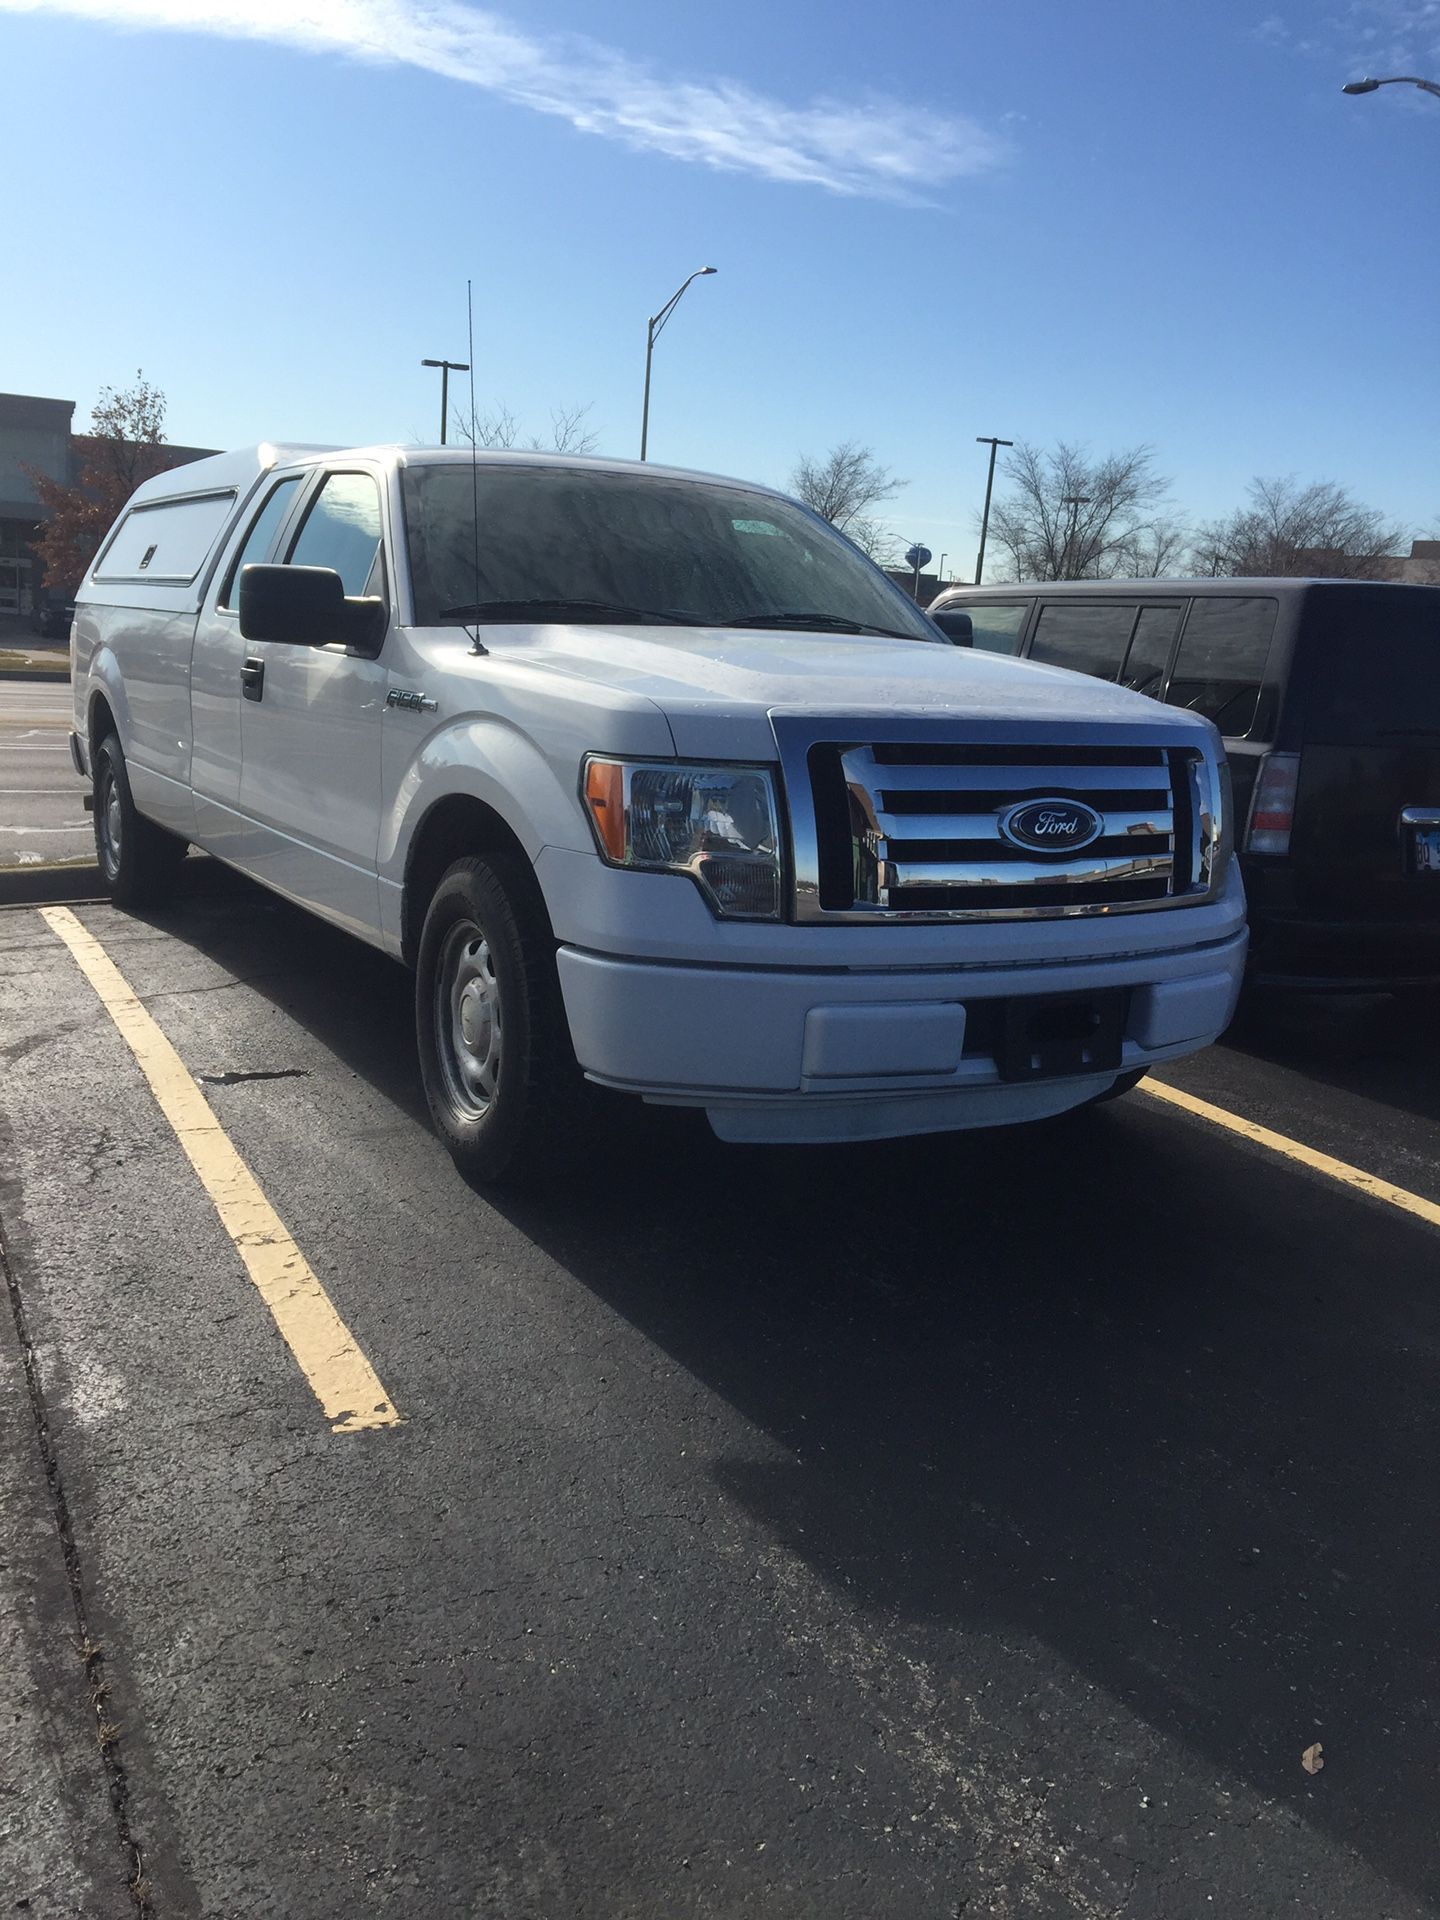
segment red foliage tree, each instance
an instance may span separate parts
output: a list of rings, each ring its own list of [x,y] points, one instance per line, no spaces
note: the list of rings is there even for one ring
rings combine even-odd
[[[76,437],[83,453],[78,482],[69,486],[33,469],[25,469],[48,516],[31,545],[45,568],[47,586],[68,596],[74,594],[102,539],[137,486],[167,466],[163,429],[166,397],[137,371],[135,385],[123,391],[105,387],[92,411],[92,434]]]

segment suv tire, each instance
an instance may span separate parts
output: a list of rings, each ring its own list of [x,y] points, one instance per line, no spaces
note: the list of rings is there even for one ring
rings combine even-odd
[[[435,1128],[464,1177],[483,1183],[521,1184],[542,1180],[573,1162],[586,1137],[594,1090],[583,1079],[573,1054],[556,971],[553,939],[528,872],[504,857],[469,857],[453,863],[439,882],[426,913],[418,951],[416,990],[417,1043],[424,1087]]]
[[[172,893],[188,843],[140,814],[134,804],[124,758],[117,736],[113,732],[104,738],[95,752],[93,783],[93,821],[97,861],[103,883],[115,904],[124,908],[159,905]]]

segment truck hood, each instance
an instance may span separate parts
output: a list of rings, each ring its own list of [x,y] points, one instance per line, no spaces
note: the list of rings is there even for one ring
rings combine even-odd
[[[535,671],[651,702],[665,714],[681,757],[765,758],[773,754],[770,713],[963,721],[970,731],[1088,727],[1162,733],[1171,741],[1193,741],[1212,732],[1203,720],[1089,676],[979,651],[909,640],[764,631],[578,625],[494,630],[494,652]]]

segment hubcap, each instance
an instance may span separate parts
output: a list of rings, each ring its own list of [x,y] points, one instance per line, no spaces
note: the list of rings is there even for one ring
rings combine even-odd
[[[109,872],[116,872],[120,862],[122,839],[122,819],[119,786],[112,773],[106,772],[100,815],[102,848]]]
[[[437,1050],[448,1096],[459,1117],[472,1120],[485,1117],[498,1095],[502,1053],[502,1006],[493,956],[482,930],[472,921],[464,920],[450,929],[441,952],[435,983],[435,1023]]]

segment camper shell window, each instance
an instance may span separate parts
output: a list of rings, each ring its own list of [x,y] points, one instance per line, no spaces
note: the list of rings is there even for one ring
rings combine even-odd
[[[229,521],[237,496],[232,489],[138,505],[127,512],[96,562],[93,576],[97,582],[157,582],[169,585],[189,585],[199,574]]]

